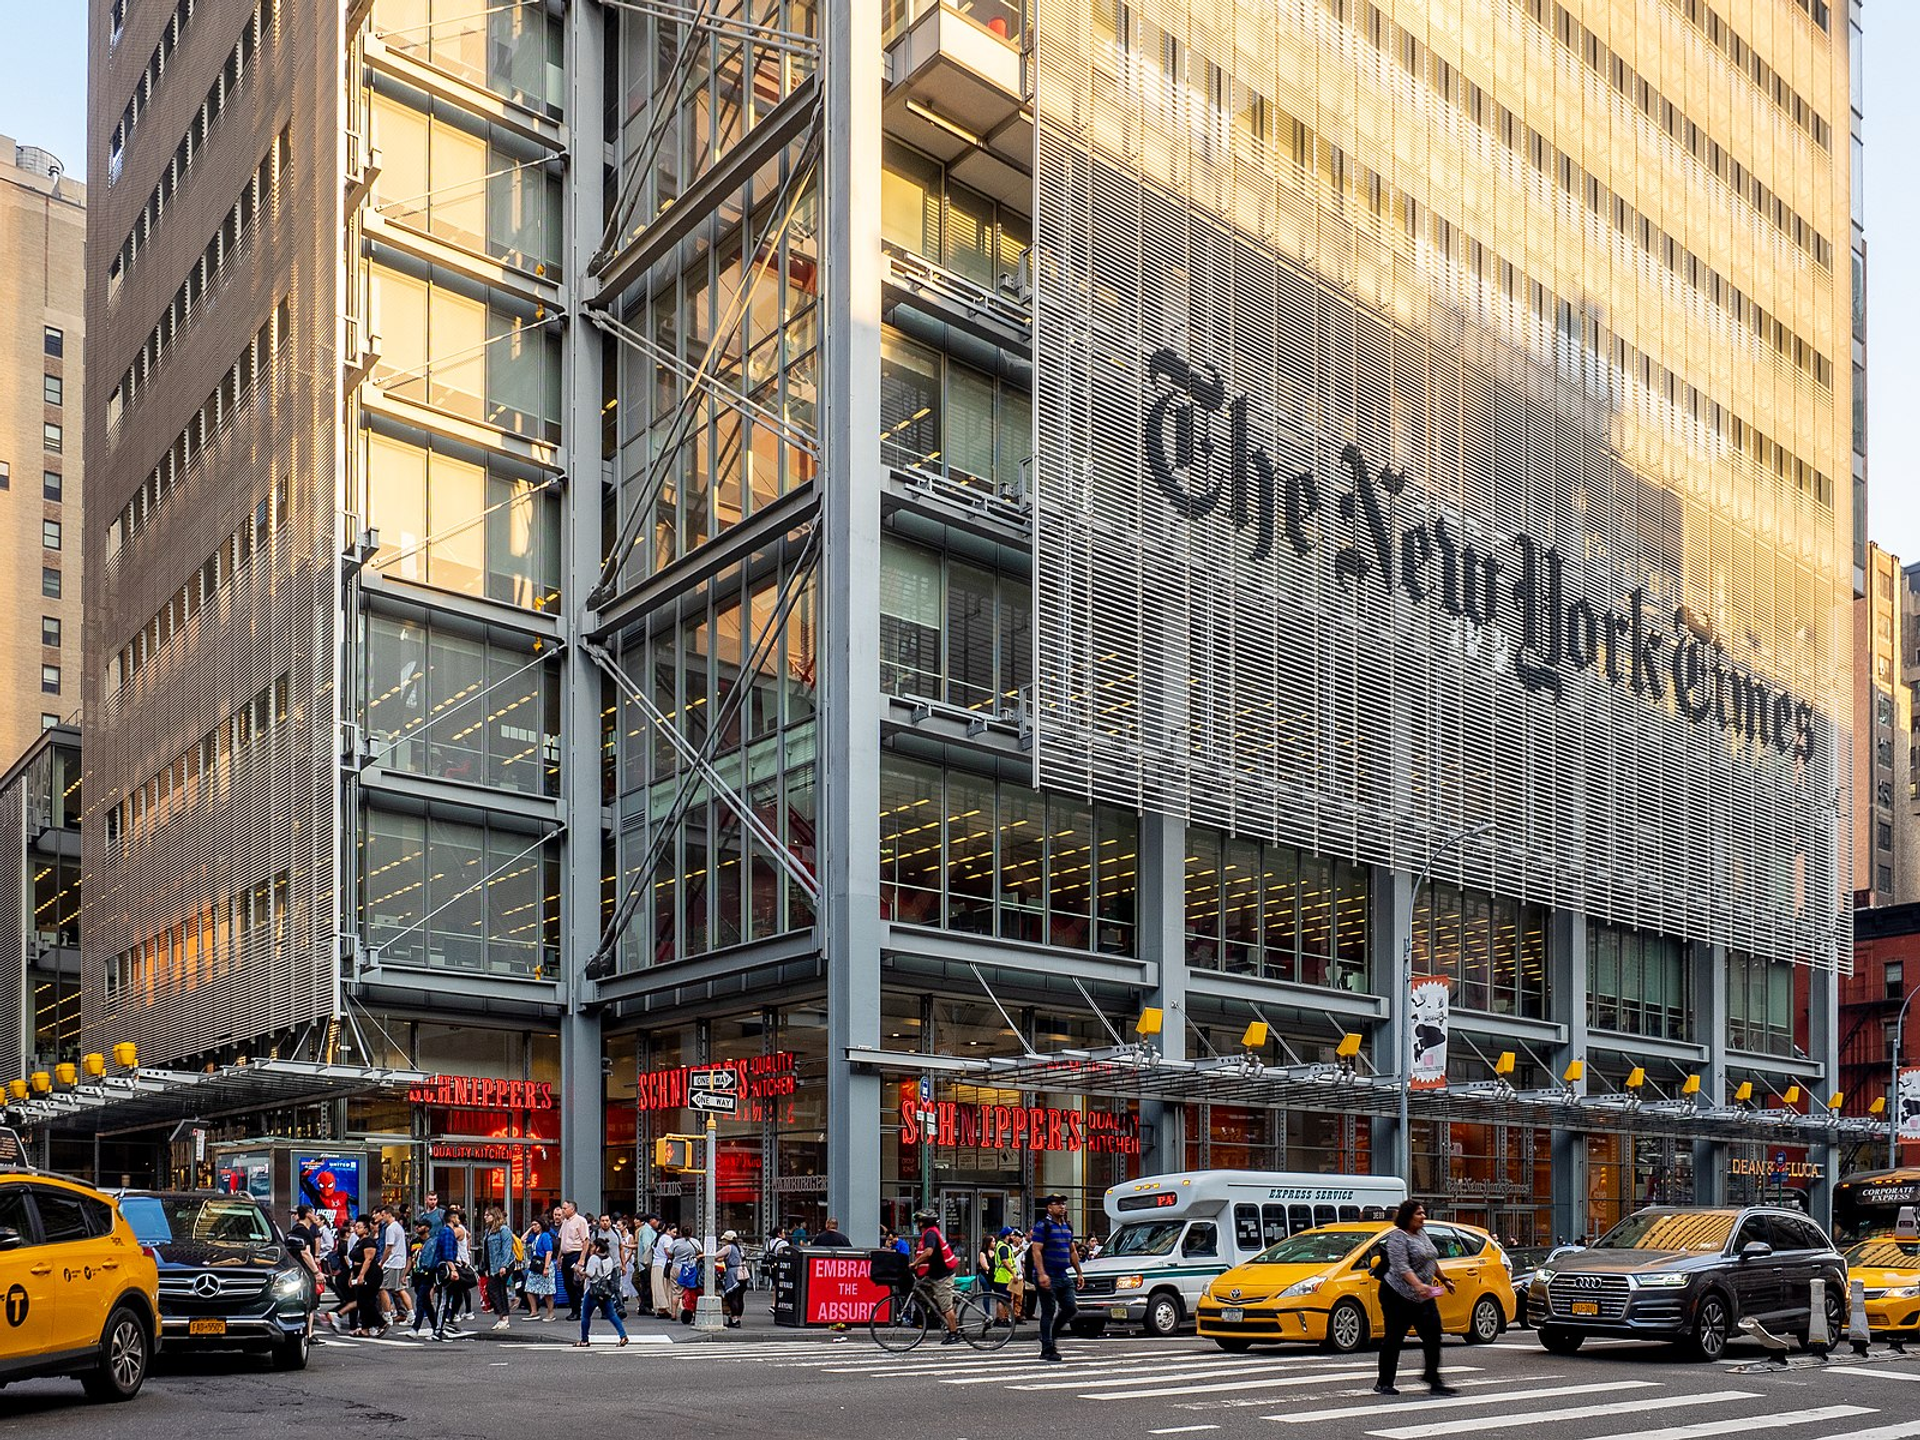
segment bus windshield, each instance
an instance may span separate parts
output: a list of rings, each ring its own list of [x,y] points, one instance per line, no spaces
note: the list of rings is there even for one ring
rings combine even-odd
[[[1102,1258],[1136,1256],[1161,1256],[1170,1254],[1187,1222],[1180,1220],[1128,1224],[1115,1231],[1101,1252]]]
[[[1597,1249],[1628,1249],[1706,1253],[1723,1250],[1737,1215],[1731,1211],[1690,1212],[1652,1212],[1633,1215],[1620,1222],[1593,1246]]]
[[[1371,1237],[1350,1231],[1306,1231],[1283,1239],[1255,1256],[1253,1262],[1262,1264],[1329,1265],[1344,1258],[1359,1245]]]
[[[1833,1235],[1842,1246],[1895,1232],[1903,1210],[1920,1207],[1920,1169],[1909,1167],[1905,1169],[1846,1178],[1836,1188],[1833,1199]]]

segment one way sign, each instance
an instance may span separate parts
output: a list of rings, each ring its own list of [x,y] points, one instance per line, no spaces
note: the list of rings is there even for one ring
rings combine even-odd
[[[693,1090],[688,1097],[692,1109],[719,1114],[736,1114],[738,1109],[738,1097],[731,1093],[707,1090]]]
[[[690,1088],[695,1091],[706,1091],[733,1094],[739,1090],[739,1077],[736,1071],[725,1066],[693,1070],[690,1075]]]

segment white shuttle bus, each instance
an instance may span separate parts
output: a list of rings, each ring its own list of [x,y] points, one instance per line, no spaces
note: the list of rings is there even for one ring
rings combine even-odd
[[[1290,1234],[1325,1224],[1391,1218],[1392,1210],[1408,1195],[1399,1177],[1214,1170],[1145,1177],[1110,1188],[1103,1204],[1112,1229],[1099,1257],[1085,1264],[1086,1286],[1081,1292],[1079,1330],[1092,1334],[1108,1325],[1141,1326],[1148,1335],[1169,1336],[1194,1315],[1198,1300],[1210,1280]]]

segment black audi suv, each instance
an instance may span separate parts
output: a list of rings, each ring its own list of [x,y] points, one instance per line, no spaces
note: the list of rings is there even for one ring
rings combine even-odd
[[[1744,1318],[1754,1318],[1770,1332],[1808,1342],[1814,1279],[1825,1281],[1823,1305],[1830,1339],[1840,1337],[1845,1323],[1847,1264],[1820,1227],[1802,1212],[1772,1207],[1649,1208],[1628,1216],[1592,1246],[1548,1261],[1535,1271],[1525,1306],[1544,1348],[1559,1354],[1573,1353],[1589,1335],[1679,1342],[1700,1359],[1718,1360]]]
[[[309,1356],[308,1317],[313,1298],[310,1274],[285,1243],[283,1233],[265,1209],[250,1196],[202,1192],[128,1191],[118,1197],[119,1207],[142,1245],[152,1251],[158,1263],[162,1335],[168,1354],[191,1349],[237,1349],[269,1354],[278,1369],[304,1369]]]

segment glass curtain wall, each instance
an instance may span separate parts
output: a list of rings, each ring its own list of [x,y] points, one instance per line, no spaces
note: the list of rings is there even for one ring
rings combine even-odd
[[[511,132],[456,107],[435,108],[430,98],[377,76],[372,100],[373,142],[381,151],[381,167],[373,187],[372,208],[387,221],[441,239],[519,269],[558,280],[562,244],[560,183],[544,162],[544,151],[516,141]]]
[[[551,443],[560,439],[560,351],[555,316],[538,317],[531,305],[448,274],[395,267],[412,264],[396,256],[392,265],[374,262],[367,267],[374,330],[382,344],[372,376],[389,394],[469,420]]]
[[[1413,924],[1413,966],[1415,975],[1445,977],[1453,981],[1452,1004],[1459,1009],[1538,1018],[1547,1013],[1547,911],[1542,908],[1435,881],[1423,890]]]
[[[881,913],[890,921],[1122,955],[1135,954],[1137,909],[1137,818],[1132,812],[1097,806],[911,760],[895,754],[883,754],[881,774]]]
[[[1588,1021],[1595,1028],[1673,1039],[1689,1039],[1691,1032],[1690,974],[1684,944],[1659,935],[1589,922],[1587,929],[1589,982]]]
[[[973,488],[1000,493],[1022,493],[1033,442],[1031,397],[1027,386],[994,378],[888,326],[882,337],[880,402],[882,459],[895,467],[932,472]]]
[[[1359,991],[1367,987],[1368,877],[1364,867],[1326,860],[1295,848],[1238,839],[1204,827],[1189,826],[1186,863],[1186,938],[1189,962],[1196,967]]]
[[[366,617],[364,726],[376,763],[383,768],[535,795],[553,796],[559,793],[559,686],[553,667],[542,653],[505,645],[443,619],[403,619],[375,613]]]
[[[563,40],[560,22],[545,6],[525,3],[476,4],[471,0],[376,0],[371,29],[389,45],[418,60],[539,113],[558,116],[564,101]]]
[[[888,537],[883,540],[880,592],[881,624],[881,686],[884,693],[930,700],[989,713],[1019,710],[1023,692],[1031,681],[1031,588],[1025,579]]]
[[[652,702],[686,745],[705,752],[726,783],[809,871],[815,865],[815,729],[816,623],[812,580],[804,581],[769,650],[749,669],[759,637],[775,621],[785,570],[770,568],[758,573],[730,572],[673,605],[671,623],[630,642],[622,664],[651,691]],[[621,964],[632,966],[694,955],[812,925],[812,904],[773,854],[747,833],[736,810],[697,778],[682,797],[688,767],[676,745],[639,707],[629,702],[621,706],[622,888],[628,886],[653,852],[652,876],[640,883],[644,906],[622,933]]]
[[[366,436],[368,522],[380,535],[372,567],[385,575],[529,609],[551,611],[558,602],[559,537],[557,496],[544,479],[505,457],[469,450],[423,436],[408,438],[369,430]]]
[[[433,813],[413,814],[370,808],[363,812],[361,895],[361,924],[368,943],[381,951],[381,964],[535,980],[555,975],[559,940],[559,863],[554,839]]]
[[[1796,983],[1805,984],[1790,962],[1774,961],[1742,951],[1728,951],[1726,982],[1728,1018],[1728,1043],[1734,1049],[1777,1056],[1791,1054],[1804,1022],[1796,1004]]]

